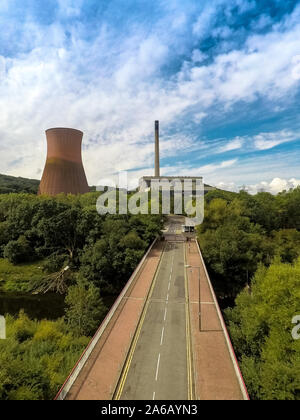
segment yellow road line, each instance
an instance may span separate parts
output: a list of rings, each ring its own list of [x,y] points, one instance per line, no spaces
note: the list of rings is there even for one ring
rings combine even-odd
[[[143,325],[150,301],[156,282],[165,252],[165,245],[160,256],[160,260],[155,273],[154,279],[151,286],[148,296],[139,321],[137,329],[135,333],[129,353],[118,385],[115,395],[113,399],[118,401],[121,397],[127,377],[129,370],[133,357],[135,350],[141,331]]]
[[[189,301],[189,296],[187,279],[186,266],[186,251],[185,244],[183,245],[184,257],[184,263],[185,269],[184,267],[185,287],[185,293],[186,297],[185,301],[186,307],[186,336],[187,358],[187,363],[188,383],[188,398],[189,400],[193,400],[193,384],[192,363],[191,340],[190,320]]]

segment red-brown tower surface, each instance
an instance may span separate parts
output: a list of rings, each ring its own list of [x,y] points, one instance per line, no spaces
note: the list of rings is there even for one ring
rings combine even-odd
[[[53,196],[60,193],[83,194],[89,192],[89,189],[82,161],[81,149],[82,143],[83,133],[78,130],[67,128],[54,128],[46,131],[47,145],[47,158],[45,167],[41,181],[38,194],[41,195],[43,194]]]

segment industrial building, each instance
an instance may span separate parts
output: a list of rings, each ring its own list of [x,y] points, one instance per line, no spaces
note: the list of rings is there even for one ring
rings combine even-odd
[[[150,191],[151,185],[154,189],[156,184],[152,181],[158,181],[161,183],[170,183],[171,191],[175,189],[176,191],[176,182],[180,181],[179,187],[183,191],[185,186],[186,191],[187,186],[191,184],[191,195],[196,189],[196,182],[203,183],[203,177],[199,177],[195,176],[194,177],[188,176],[160,176],[160,163],[159,128],[159,121],[155,121],[155,176],[146,176],[142,177],[139,181],[139,191],[144,192]],[[208,185],[204,185],[204,194],[212,190],[215,190],[215,188]]]

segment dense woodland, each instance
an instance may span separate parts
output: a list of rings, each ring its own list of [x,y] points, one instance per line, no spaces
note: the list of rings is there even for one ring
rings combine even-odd
[[[300,341],[292,338],[292,318],[300,312],[300,188],[288,192],[284,192],[276,196],[266,193],[260,193],[253,197],[244,192],[237,194],[218,191],[210,192],[206,197],[206,208],[204,224],[199,227],[198,236],[205,260],[222,307],[231,306],[225,310],[225,316],[251,399],[292,400],[300,400]]]
[[[88,342],[88,337],[92,336],[108,309],[103,302],[103,296],[116,296],[125,284],[154,238],[159,234],[163,225],[163,217],[150,215],[100,216],[96,210],[96,200],[100,193],[91,193],[80,196],[62,195],[52,198],[20,193],[0,195],[0,286],[3,291],[15,292],[44,293],[49,291],[65,294],[66,312],[64,318],[57,321],[32,321],[22,311],[18,318],[7,317],[8,339],[0,342],[0,399],[52,399]]]
[[[162,220],[160,216],[146,216],[116,215],[99,216],[96,210],[96,200],[100,193],[91,193],[80,196],[61,195],[54,198],[23,194],[0,195],[0,256],[6,259],[11,263],[16,264],[40,261],[43,266],[43,272],[49,276],[42,275],[42,279],[34,278],[28,284],[28,291],[40,290],[44,291],[49,290],[65,293],[66,287],[77,279],[84,279],[100,288],[102,293],[112,293],[118,291],[143,255],[152,240],[156,237],[162,226]]]
[[[8,339],[0,343],[0,399],[48,399],[54,396],[108,309],[103,302],[103,297],[116,295],[120,291],[153,239],[161,230],[163,223],[161,216],[98,216],[95,205],[99,192],[78,196],[39,197],[26,193],[0,195],[0,287],[2,291],[36,293],[55,292],[65,295],[66,310],[64,318],[54,321],[47,320],[41,321],[32,320],[22,311],[18,317],[7,316]],[[198,228],[198,237],[208,269],[225,316],[251,399],[300,399],[300,341],[292,338],[292,318],[300,312],[300,188],[274,196],[265,192],[252,196],[243,191],[238,194],[216,190],[206,194],[204,223]]]

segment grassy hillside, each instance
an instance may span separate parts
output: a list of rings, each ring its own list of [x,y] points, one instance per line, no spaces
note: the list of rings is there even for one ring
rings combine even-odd
[[[21,192],[26,193],[31,193],[35,194],[37,193],[40,181],[38,180],[28,179],[26,178],[16,177],[0,174],[0,194],[13,193],[17,193]]]

